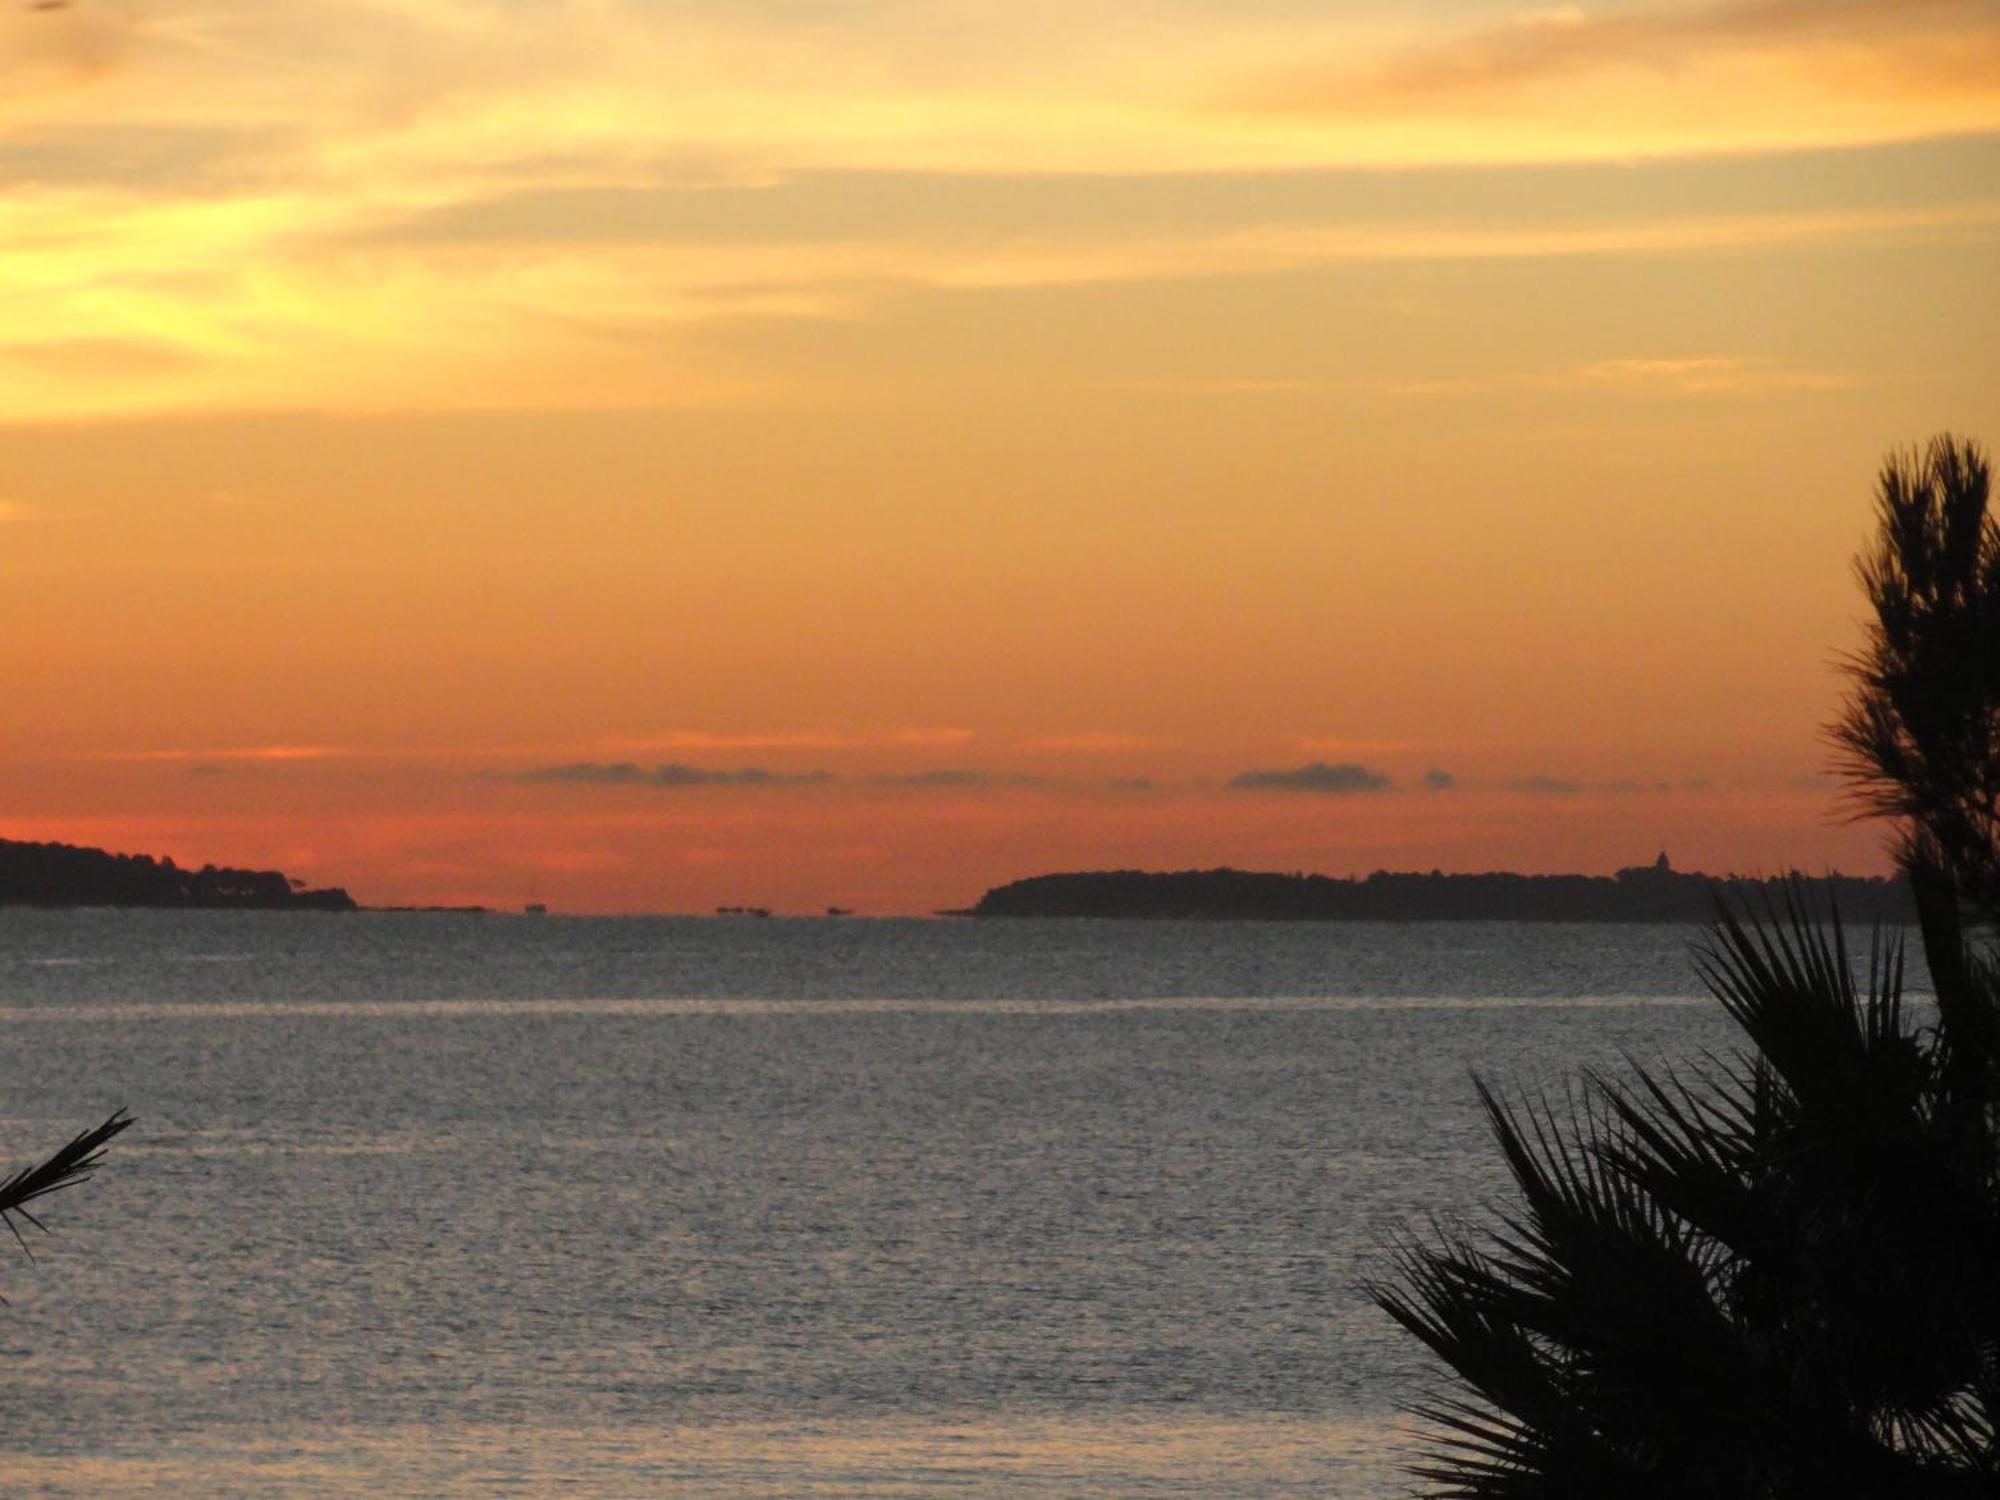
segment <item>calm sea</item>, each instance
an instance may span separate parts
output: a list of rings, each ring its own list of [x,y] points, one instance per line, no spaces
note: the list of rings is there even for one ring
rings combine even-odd
[[[1407,1439],[1394,1406],[1424,1383],[1424,1361],[1355,1290],[1390,1231],[1495,1198],[1499,1167],[1473,1106],[1470,1070],[1528,1085],[1632,1055],[1686,1055],[1728,1037],[1691,975],[1684,929],[1588,926],[1175,924],[619,919],[0,911],[0,1148],[11,1167],[124,1104],[141,1117],[92,1184],[50,1202],[35,1264],[0,1245],[0,1490],[61,1495],[768,1495],[1389,1496]]]

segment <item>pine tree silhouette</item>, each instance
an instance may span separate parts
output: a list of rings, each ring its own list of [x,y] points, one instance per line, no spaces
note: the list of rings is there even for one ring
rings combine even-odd
[[[1567,1500],[1814,1500],[1852,1496],[1922,1500],[2000,1495],[2000,1026],[1991,931],[2000,903],[2000,530],[1989,508],[1989,464],[1977,445],[1946,436],[1885,462],[1878,487],[1878,537],[1856,567],[1875,614],[1868,645],[1848,666],[1855,690],[1832,734],[1861,813],[1895,819],[1898,861],[1915,886],[1935,1012],[1905,1004],[1902,943],[1877,936],[1857,954],[1834,912],[1814,910],[1799,889],[1757,912],[1725,912],[1695,954],[1699,971],[1746,1043],[1735,1056],[1582,1078],[1563,1099],[1511,1103],[1478,1086],[1520,1201],[1491,1230],[1456,1228],[1399,1246],[1394,1273],[1371,1288],[1379,1305],[1442,1358],[1457,1382],[1418,1408],[1432,1435],[1413,1471],[1435,1497],[1563,1497]]]

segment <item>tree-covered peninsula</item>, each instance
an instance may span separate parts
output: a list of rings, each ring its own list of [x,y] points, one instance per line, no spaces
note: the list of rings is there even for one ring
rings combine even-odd
[[[62,844],[0,840],[0,904],[54,907],[91,906],[220,909],[355,910],[357,905],[343,888],[309,889],[278,871],[258,871],[205,865],[198,869],[183,868],[170,858],[111,853],[100,849]]]
[[[1674,870],[1663,853],[1653,864],[1622,869],[1614,875],[1486,873],[1470,874],[1376,872],[1361,879],[1220,869],[1159,873],[1130,870],[1052,874],[1023,879],[990,890],[965,915],[984,918],[1027,917],[1162,919],[1338,920],[1410,921],[1481,920],[1597,922],[1704,922],[1714,918],[1718,897],[1757,910],[1797,880],[1815,899],[1832,902],[1849,921],[1903,923],[1915,920],[1908,886],[1899,878],[1842,876],[1713,876]]]

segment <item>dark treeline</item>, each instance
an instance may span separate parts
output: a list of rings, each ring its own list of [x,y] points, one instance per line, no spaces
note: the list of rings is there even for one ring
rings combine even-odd
[[[1861,923],[1914,921],[1914,905],[1902,879],[1842,876],[1716,877],[1672,870],[1663,854],[1654,865],[1623,869],[1613,876],[1377,872],[1361,879],[1220,869],[1166,873],[1123,871],[1053,874],[1024,879],[990,890],[968,914],[977,917],[1066,917],[1155,919],[1368,920],[1393,921],[1482,920],[1630,922],[1706,922],[1715,916],[1718,895],[1758,910],[1766,900],[1781,901],[1786,882],[1798,879],[1817,902],[1832,902],[1845,919]]]
[[[356,905],[343,888],[303,889],[278,871],[253,871],[205,865],[198,870],[182,869],[170,858],[117,854],[98,849],[60,844],[0,840],[0,905],[354,910]]]

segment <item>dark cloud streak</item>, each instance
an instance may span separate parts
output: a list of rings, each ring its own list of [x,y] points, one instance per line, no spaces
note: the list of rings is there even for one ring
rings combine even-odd
[[[1354,762],[1328,763],[1314,761],[1298,768],[1249,770],[1233,776],[1228,784],[1232,790],[1293,792],[1326,795],[1342,795],[1373,792],[1385,789],[1392,783],[1387,775]]]
[[[1029,773],[1003,773],[971,768],[951,768],[947,767],[914,772],[886,774],[870,778],[875,784],[907,787],[961,789],[1040,786],[1048,784],[1047,778]]]
[[[1506,784],[1508,790],[1531,795],[1554,796],[1572,796],[1580,794],[1584,789],[1580,782],[1537,774],[1517,779]]]
[[[834,784],[940,790],[976,790],[998,788],[1052,787],[1061,784],[1038,774],[955,767],[861,775],[841,775],[829,771],[781,772],[755,766],[731,769],[668,763],[648,767],[632,762],[598,762],[582,761],[530,769],[517,773],[514,779],[527,783],[672,788],[726,787],[765,788]]]

